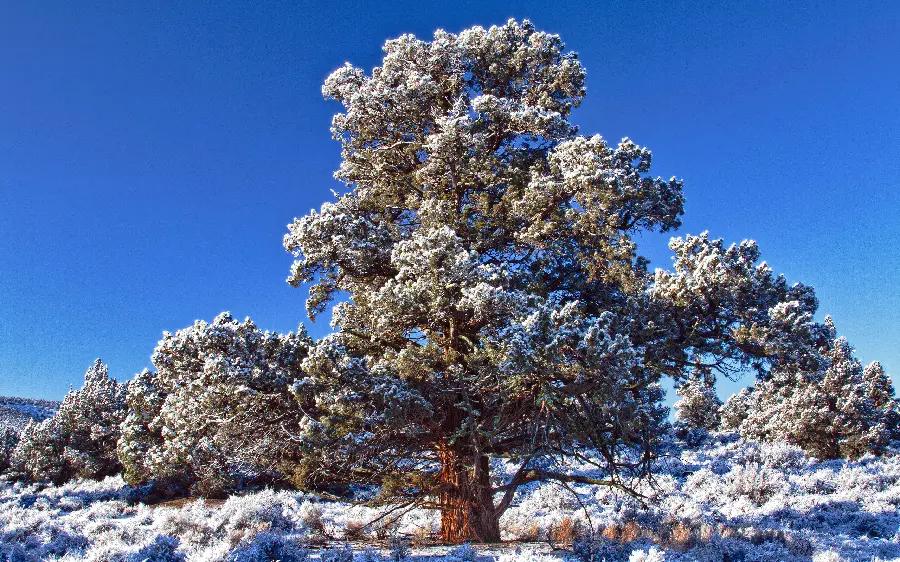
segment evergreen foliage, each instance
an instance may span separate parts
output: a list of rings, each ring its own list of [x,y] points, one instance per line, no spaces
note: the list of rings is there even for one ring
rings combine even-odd
[[[386,42],[383,63],[369,74],[348,64],[327,78],[322,92],[345,108],[333,119],[332,134],[342,145],[342,163],[335,175],[347,188],[335,200],[291,223],[283,245],[296,256],[288,282],[295,286],[311,283],[307,313],[314,319],[338,293],[343,297],[333,310],[334,333],[314,345],[293,388],[305,417],[298,439],[305,451],[304,483],[328,479],[380,484],[382,501],[433,501],[442,509],[442,537],[449,541],[491,541],[500,537],[497,522],[521,484],[536,480],[572,480],[559,468],[563,459],[578,458],[608,476],[593,483],[625,487],[626,478],[646,473],[665,417],[658,381],[667,375],[681,381],[693,373],[708,377],[754,367],[761,375],[780,365],[810,363],[823,330],[811,320],[818,304],[811,289],[773,275],[751,240],[728,247],[704,234],[672,240],[676,270],[651,274],[632,237],[640,231],[669,231],[679,226],[684,202],[680,180],[650,177],[651,152],[627,139],[613,145],[598,136],[580,136],[568,116],[585,95],[585,73],[575,54],[566,52],[560,38],[512,20],[503,26],[436,33],[430,43],[408,35]],[[492,481],[490,458],[517,460],[520,470],[498,485]]]
[[[846,339],[835,336],[833,325],[827,320],[826,325],[830,328],[832,339],[822,351],[820,364],[814,369],[786,368],[773,371],[769,377],[758,384],[753,391],[745,419],[739,426],[741,435],[750,439],[774,441],[779,440],[798,445],[810,454],[821,459],[844,458],[857,458],[867,453],[880,453],[897,433],[898,406],[890,380],[877,362],[863,368]]]
[[[289,391],[290,384],[302,375],[298,368],[306,355],[310,340],[303,331],[284,335],[259,330],[249,319],[239,322],[223,312],[210,323],[199,321],[192,326],[172,334],[166,333],[151,356],[156,372],[146,370],[138,375],[130,386],[127,398],[128,409],[118,446],[127,481],[134,483],[152,480],[190,485],[198,495],[214,496],[258,478],[271,478],[295,465],[291,437],[297,431],[301,414]]]
[[[674,407],[677,411],[677,417],[678,421],[690,427],[716,431],[720,425],[720,410],[722,403],[716,394],[713,382],[704,378],[695,378],[690,379],[678,387],[677,392],[682,399],[675,403]]]
[[[106,366],[98,358],[93,366],[86,371],[83,388],[68,393],[60,405],[55,416],[37,423],[31,422],[23,429],[11,459],[11,464],[16,471],[34,480],[48,479],[56,483],[61,483],[76,477],[99,478],[116,473],[121,469],[115,447],[124,415],[126,385],[109,378]]]

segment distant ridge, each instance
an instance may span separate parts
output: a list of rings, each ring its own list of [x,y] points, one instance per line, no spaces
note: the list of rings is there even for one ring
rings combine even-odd
[[[10,397],[0,396],[0,427],[7,427],[18,432],[31,420],[40,421],[52,417],[59,407],[60,401]]]

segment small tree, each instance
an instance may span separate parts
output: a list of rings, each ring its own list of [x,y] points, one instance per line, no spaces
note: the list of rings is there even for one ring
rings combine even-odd
[[[754,387],[747,387],[732,395],[721,407],[719,411],[721,423],[721,428],[725,430],[739,430],[740,426],[753,410],[757,407],[756,402],[757,396],[754,392]]]
[[[408,35],[386,43],[384,61],[368,75],[348,64],[328,77],[322,92],[345,107],[333,120],[332,135],[343,144],[343,162],[336,174],[348,191],[290,226],[283,245],[297,257],[288,280],[294,286],[311,283],[307,311],[313,320],[337,293],[348,297],[333,309],[335,332],[312,347],[294,391],[305,417],[298,438],[306,453],[301,472],[309,483],[332,479],[381,484],[380,500],[431,502],[441,509],[441,537],[450,542],[499,540],[499,518],[522,483],[551,479],[626,487],[624,477],[646,474],[664,417],[658,380],[666,374],[682,380],[688,372],[728,372],[746,365],[760,369],[802,358],[817,327],[811,319],[817,303],[809,287],[789,286],[762,263],[752,241],[728,248],[705,235],[673,240],[677,270],[650,275],[631,237],[636,231],[677,229],[683,209],[682,182],[650,177],[651,152],[626,139],[612,146],[598,136],[582,138],[567,118],[584,96],[584,69],[556,36],[536,31],[530,23],[510,21],[506,26],[468,29],[457,35],[438,30],[430,43]],[[607,478],[574,477],[559,466],[567,456],[594,463]],[[509,458],[520,465],[514,477],[496,485],[490,473],[491,457]]]
[[[120,468],[116,452],[116,444],[124,412],[126,386],[108,377],[107,366],[98,359],[86,372],[82,389],[70,391],[63,400],[55,416],[38,423],[30,423],[24,428],[12,457],[13,467],[31,479],[48,479],[56,483],[61,483],[75,477],[99,478],[117,473]]]
[[[16,476],[36,481],[41,480],[50,480],[55,483],[62,483],[72,477],[71,471],[67,470],[64,460],[65,456],[64,436],[62,436],[55,421],[51,418],[40,422],[29,421],[20,433],[18,442],[12,454],[10,463],[12,471]]]
[[[6,426],[0,426],[0,472],[4,472],[10,468],[12,459],[12,455],[19,440],[19,433],[12,429]]]
[[[673,405],[677,412],[677,419],[690,427],[712,430],[718,429],[720,422],[719,410],[723,404],[716,394],[714,384],[705,378],[699,377],[692,377],[678,387],[677,393],[682,399]]]
[[[818,458],[856,458],[864,454],[881,452],[894,433],[898,407],[889,380],[877,362],[864,369],[853,354],[853,350],[844,338],[834,338],[830,344],[822,350],[820,366],[816,370],[780,369],[757,385],[754,391],[754,406],[739,428],[743,437],[761,440],[783,440],[797,445]]]
[[[210,324],[201,321],[174,334],[165,333],[151,357],[157,372],[143,371],[131,384],[127,398],[128,414],[123,425],[119,448],[127,480],[134,483],[150,479],[181,480],[195,486],[195,492],[202,495],[216,495],[247,480],[288,469],[294,465],[290,436],[297,433],[301,414],[288,389],[290,384],[301,375],[299,368],[310,343],[305,333],[283,335],[261,331],[248,319],[239,323],[227,313],[222,313]]]

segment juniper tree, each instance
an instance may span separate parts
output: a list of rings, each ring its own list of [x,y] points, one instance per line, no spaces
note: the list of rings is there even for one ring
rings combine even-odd
[[[758,407],[756,403],[758,395],[754,394],[754,387],[750,386],[742,389],[738,392],[732,395],[721,407],[719,412],[721,423],[721,428],[725,430],[739,430],[741,425],[754,409]]]
[[[60,484],[74,477],[98,478],[117,473],[121,467],[115,450],[124,413],[126,386],[109,377],[106,366],[98,358],[93,365],[86,371],[82,388],[71,391],[66,395],[54,417],[35,423],[30,423],[23,430],[11,459],[14,470],[34,480],[47,479]]]
[[[673,406],[677,411],[677,419],[689,427],[700,428],[708,430],[718,429],[720,422],[720,416],[719,411],[722,404],[715,392],[713,381],[699,377],[692,377],[678,387],[677,394],[682,398]]]
[[[877,362],[863,368],[846,339],[835,335],[832,325],[828,322],[832,338],[821,351],[821,363],[814,369],[805,369],[794,366],[778,368],[766,379],[755,386],[746,416],[739,426],[741,435],[751,439],[789,442],[797,445],[818,458],[856,458],[864,454],[881,452],[896,432],[898,407],[889,378]]]
[[[754,243],[728,247],[704,235],[675,241],[676,271],[652,276],[632,237],[639,231],[669,231],[679,226],[684,204],[681,181],[650,176],[651,152],[627,139],[612,145],[599,136],[583,137],[568,119],[585,94],[585,72],[574,53],[566,52],[559,37],[536,31],[530,23],[510,21],[505,26],[436,33],[430,43],[408,35],[386,42],[384,60],[369,74],[348,64],[328,76],[322,92],[345,108],[333,118],[332,136],[342,144],[342,163],[335,175],[346,187],[333,201],[291,223],[283,245],[296,256],[288,281],[295,286],[310,283],[307,312],[312,320],[334,300],[332,334],[313,345],[293,388],[304,417],[297,439],[306,452],[300,471],[308,484],[334,479],[379,484],[383,501],[423,501],[440,508],[442,539],[453,542],[499,540],[498,520],[521,484],[537,480],[577,481],[625,487],[629,476],[645,474],[665,415],[658,381],[666,374],[682,380],[688,372],[728,372],[746,365],[764,371],[774,364],[802,358],[801,340],[813,339],[815,298],[806,286],[790,287],[761,263]],[[596,465],[596,477],[571,476],[560,465],[571,456]],[[490,460],[499,457],[518,463],[516,474],[503,482],[492,479]]]
[[[128,409],[118,446],[127,481],[134,483],[148,480],[167,481],[190,485],[200,495],[216,495],[249,479],[273,476],[294,466],[290,436],[296,433],[300,414],[288,390],[289,384],[300,376],[299,366],[310,343],[305,333],[278,334],[260,330],[251,320],[240,322],[223,312],[210,323],[199,321],[189,328],[165,334],[151,357],[156,371],[144,370],[130,384],[127,399]]]

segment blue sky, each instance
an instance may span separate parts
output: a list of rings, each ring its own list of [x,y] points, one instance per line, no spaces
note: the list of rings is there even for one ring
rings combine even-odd
[[[900,376],[900,139],[900,4],[892,2],[714,2],[590,2],[559,3],[405,2],[323,4],[274,2],[165,3],[9,2],[0,4],[0,394],[59,399],[98,355],[122,381],[146,366],[159,336],[229,309],[237,317],[250,316],[263,328],[288,332],[304,321],[305,292],[284,283],[292,259],[280,246],[287,223],[329,199],[340,150],[327,131],[337,104],[321,100],[320,83],[345,60],[368,69],[379,64],[383,40],[408,32],[428,38],[437,27],[456,32],[475,24],[501,24],[511,17],[531,19],[539,29],[558,33],[587,67],[587,99],[572,117],[585,134],[599,133],[612,140],[627,136],[654,150],[654,173],[684,178],[687,203],[682,234],[706,231],[730,241],[755,238],[773,269],[816,287],[823,312],[831,314],[864,361],[880,359],[895,377]],[[641,248],[659,267],[670,265],[665,236],[647,236]],[[328,325],[309,326],[314,336],[326,332]],[[719,392],[728,395],[737,385],[723,385]]]

